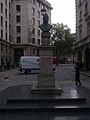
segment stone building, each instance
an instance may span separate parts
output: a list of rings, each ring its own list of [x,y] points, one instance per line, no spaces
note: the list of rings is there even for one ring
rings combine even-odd
[[[0,4],[1,8],[0,13],[0,47],[1,45],[0,54],[0,67],[2,63],[3,60],[5,62],[5,66],[8,62],[12,65],[18,65],[20,57],[24,55],[37,55],[38,53],[38,46],[41,45],[41,31],[39,27],[39,26],[42,22],[42,20],[41,9],[45,8],[47,11],[48,16],[49,14],[49,23],[51,23],[51,10],[52,8],[50,3],[49,3],[45,0],[0,0]]]
[[[74,46],[77,52],[76,56],[77,58],[78,59],[85,64],[84,65],[84,66],[86,70],[90,70],[90,0],[76,0],[76,31],[77,35],[75,36],[77,36],[77,40],[76,41],[75,46]]]
[[[10,37],[10,31],[9,27],[10,21],[10,7],[11,1],[9,0],[0,0],[0,72],[2,67],[1,66],[4,61],[4,65],[6,66],[8,62],[13,62],[11,61],[12,51],[12,45],[11,45],[9,37]]]

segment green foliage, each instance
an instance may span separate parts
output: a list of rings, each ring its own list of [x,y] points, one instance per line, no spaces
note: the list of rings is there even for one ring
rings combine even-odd
[[[74,40],[71,35],[70,32],[70,30],[67,25],[63,25],[61,22],[61,24],[57,23],[58,24],[52,24],[51,37],[51,39],[55,46],[56,54],[58,56],[65,55],[69,55],[73,54],[73,48],[72,50],[73,46]]]

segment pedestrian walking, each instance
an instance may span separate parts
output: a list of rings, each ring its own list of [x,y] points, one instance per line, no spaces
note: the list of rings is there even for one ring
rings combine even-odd
[[[80,71],[81,67],[79,61],[77,61],[75,65],[75,75],[76,85],[81,85],[80,78]]]
[[[2,65],[2,71],[6,70],[5,69],[5,64],[3,59],[1,63]]]
[[[7,68],[10,69],[10,63],[8,61],[7,66]]]

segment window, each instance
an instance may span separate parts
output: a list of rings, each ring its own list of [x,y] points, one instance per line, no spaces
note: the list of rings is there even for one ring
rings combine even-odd
[[[49,14],[50,10],[47,6],[47,11]]]
[[[40,7],[40,3],[41,2],[37,1],[37,6]]]
[[[81,41],[82,37],[82,27],[80,27],[79,30],[79,38]]]
[[[7,19],[7,9],[5,9],[5,16]]]
[[[32,38],[32,43],[35,44],[35,38]]]
[[[86,3],[85,6],[85,15],[87,15],[88,11],[88,3]]]
[[[81,0],[79,0],[79,5],[81,5]]]
[[[32,0],[32,3],[35,4],[35,0]]]
[[[40,45],[40,39],[38,39],[38,45]]]
[[[16,39],[17,44],[18,43],[21,43],[21,37],[19,35]]]
[[[7,33],[6,31],[5,36],[6,42],[7,40]]]
[[[38,26],[40,26],[40,20],[38,20]]]
[[[6,54],[7,52],[7,44],[6,46]]]
[[[33,49],[33,55],[35,55],[35,49]]]
[[[82,20],[82,11],[80,11],[80,17],[79,22],[83,21]]]
[[[1,56],[1,64],[4,65],[4,60]]]
[[[32,15],[35,15],[35,8],[32,8]]]
[[[11,14],[9,12],[9,21],[11,21]]]
[[[45,6],[46,12],[47,10],[47,6]]]
[[[87,25],[87,35],[90,35],[90,22],[88,22]]]
[[[5,62],[7,66],[7,58],[5,58]]]
[[[9,35],[9,42],[11,42],[11,35]]]
[[[44,9],[44,5],[42,3],[42,9]]]
[[[3,40],[3,30],[1,30],[1,37]]]
[[[1,15],[1,25],[3,28],[3,17]]]
[[[32,25],[35,25],[35,18],[32,18]]]
[[[7,7],[7,0],[5,0],[5,4]]]
[[[1,43],[1,51],[3,51],[3,43]]]
[[[1,13],[3,13],[3,3],[1,3]]]
[[[11,3],[9,1],[9,11],[11,7]]]
[[[20,22],[21,20],[21,19],[20,15],[17,15],[16,18],[16,22]]]
[[[38,28],[38,37],[40,37],[40,30]]]
[[[19,12],[21,11],[20,5],[16,5],[16,11]]]
[[[5,28],[7,32],[7,21],[5,21]]]
[[[9,53],[11,53],[11,47],[9,47]]]
[[[11,24],[9,24],[9,29],[11,32]]]
[[[79,33],[79,39],[81,39],[82,35],[82,30],[80,28]]]
[[[40,18],[40,12],[39,10],[37,16],[38,14],[38,18]]]
[[[32,34],[35,35],[35,28],[32,29]]]
[[[19,33],[21,32],[21,26],[16,26],[16,32]]]

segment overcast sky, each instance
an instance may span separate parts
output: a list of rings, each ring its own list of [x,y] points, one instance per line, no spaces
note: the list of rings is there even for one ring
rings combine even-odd
[[[50,4],[51,2],[51,7],[52,5],[53,9],[51,13],[52,13],[51,20],[52,18],[52,23],[63,23],[64,25],[68,24],[66,25],[71,29],[71,33],[74,33],[75,31],[75,0],[47,0]]]

